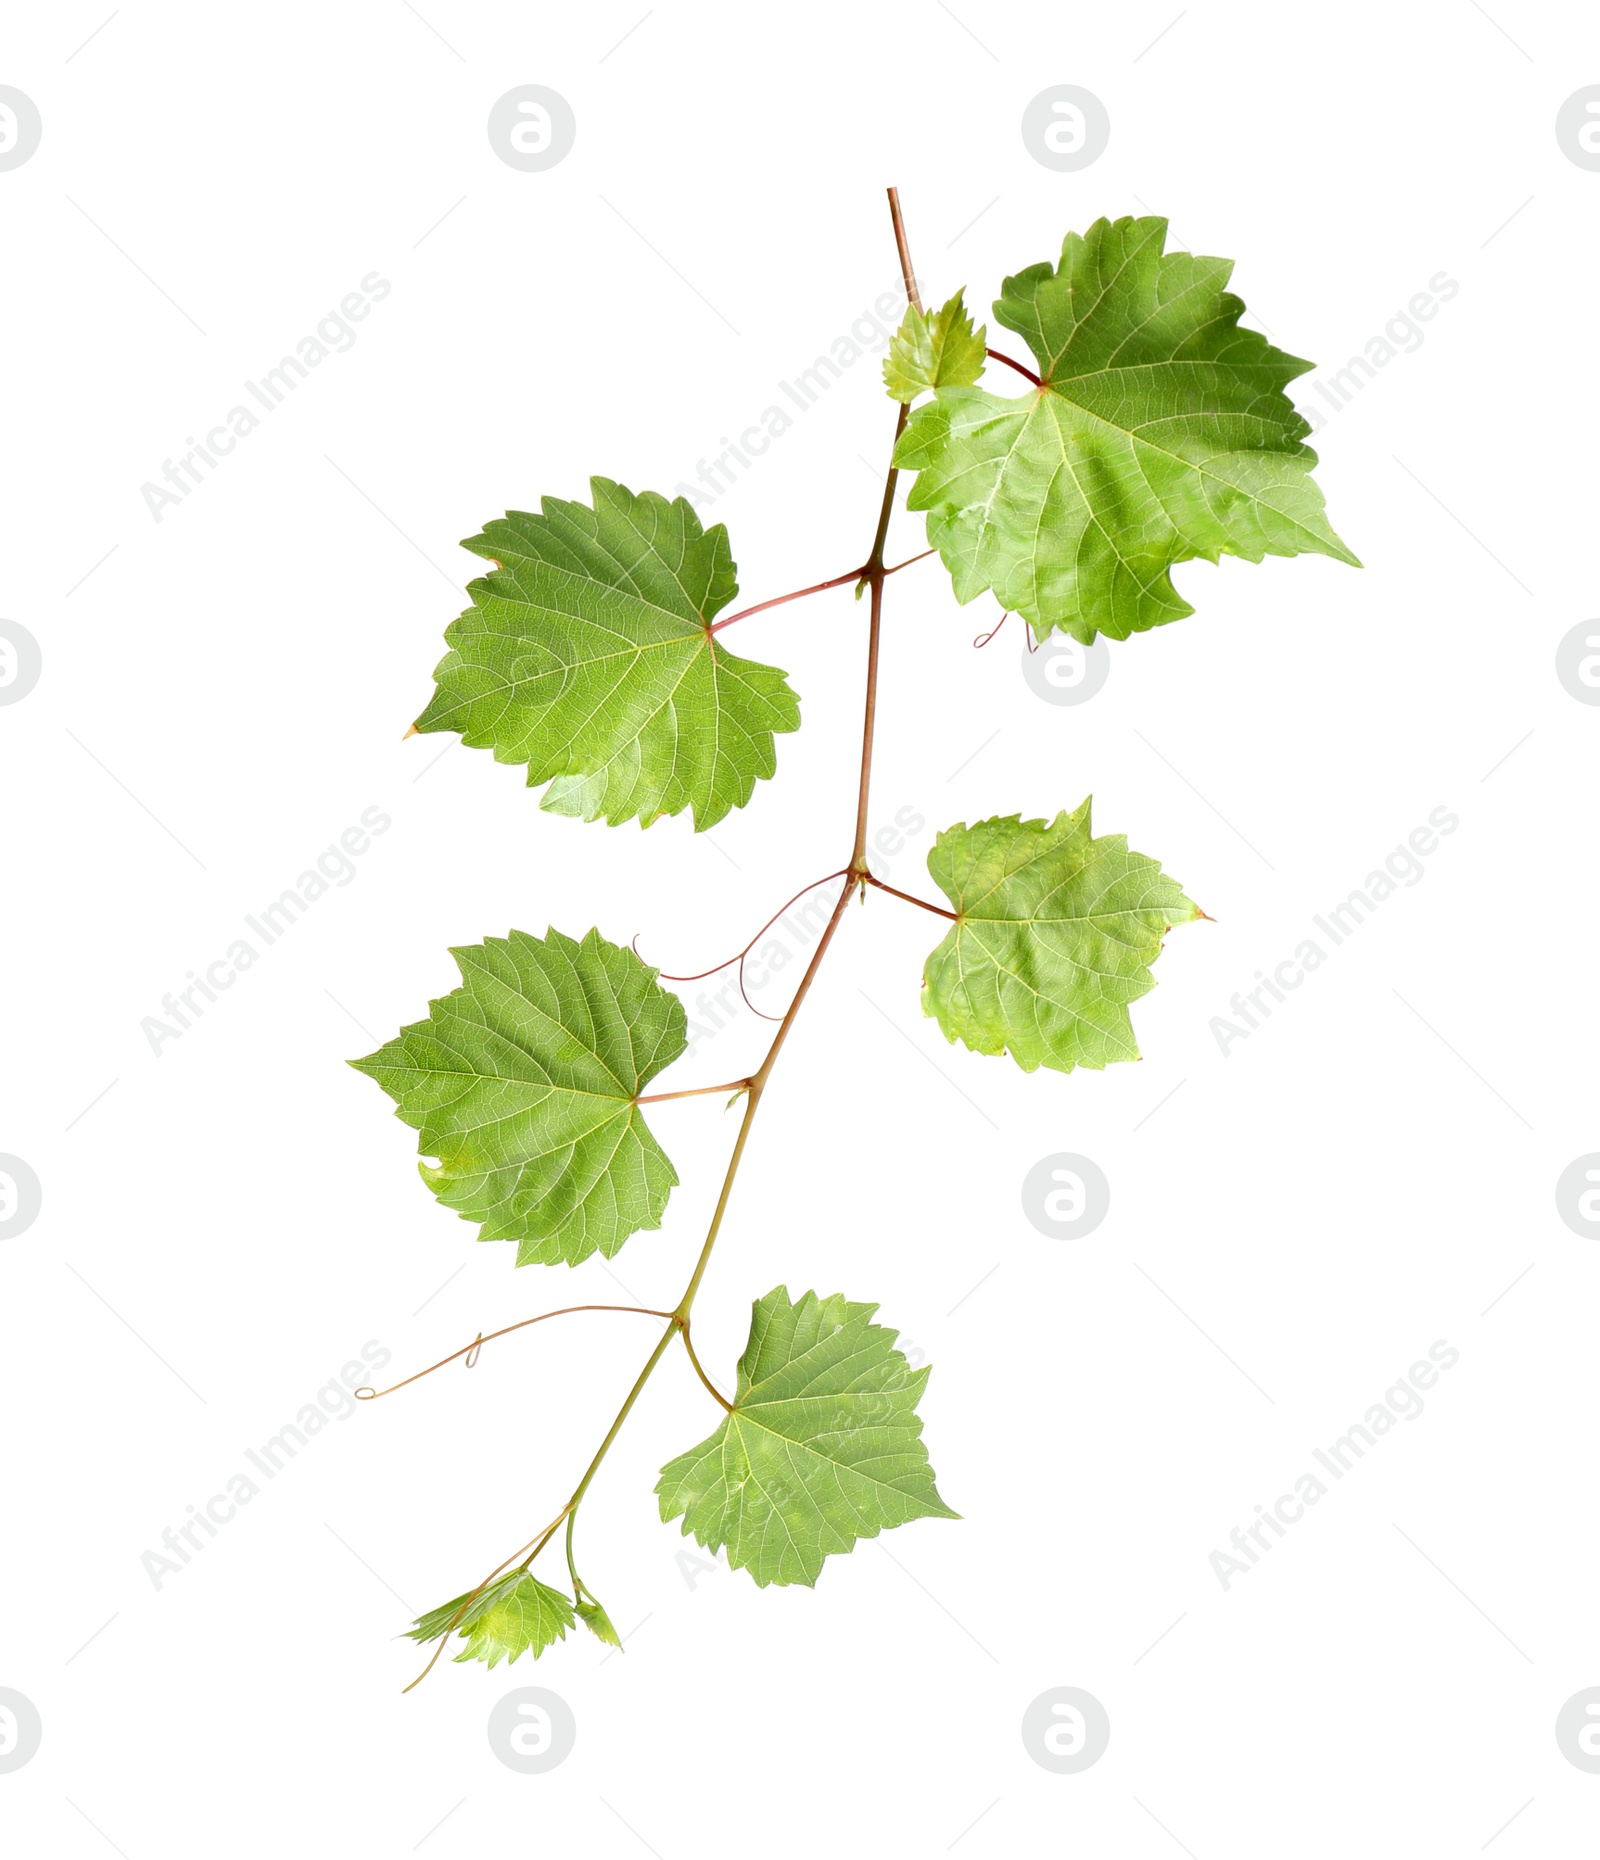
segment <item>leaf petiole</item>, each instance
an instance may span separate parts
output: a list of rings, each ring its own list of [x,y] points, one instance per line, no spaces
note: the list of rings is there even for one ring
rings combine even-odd
[[[941,916],[952,921],[958,921],[958,914],[948,910],[893,887],[876,878],[869,871],[863,879],[863,886],[869,885],[919,907],[924,910]]]
[[[724,1092],[738,1093],[747,1088],[750,1082],[747,1078],[725,1083],[634,1097],[633,1103],[640,1105]]]
[[[1041,377],[1029,368],[1001,352],[986,347],[985,354],[988,358],[999,362],[1009,367],[1030,381],[1034,386],[1042,389],[1045,385]]]
[[[753,605],[721,619],[707,629],[712,636],[738,621],[763,611],[854,581],[860,580],[866,570],[858,568],[827,580]]]
[[[691,1341],[688,1318],[679,1319],[685,1348],[692,1366],[700,1380],[707,1390],[726,1412],[733,1413],[733,1405],[725,1398],[711,1381],[701,1364]]]

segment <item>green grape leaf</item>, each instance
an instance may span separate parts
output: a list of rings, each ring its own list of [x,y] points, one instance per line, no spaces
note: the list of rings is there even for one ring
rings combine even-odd
[[[474,1595],[466,1608],[471,1594],[459,1596],[421,1616],[405,1636],[423,1644],[438,1640],[456,1625],[464,1635],[477,1615],[493,1604],[498,1597],[521,1581],[523,1572],[516,1571],[493,1582]]]
[[[1036,359],[1043,385],[1011,400],[974,387],[944,387],[913,415],[896,451],[896,463],[918,473],[907,507],[927,513],[928,542],[939,549],[962,603],[991,588],[1003,608],[1023,614],[1042,641],[1056,627],[1089,645],[1099,630],[1118,640],[1193,612],[1171,583],[1169,568],[1185,560],[1318,553],[1360,566],[1327,523],[1321,492],[1310,477],[1317,456],[1301,442],[1310,429],[1282,390],[1314,364],[1283,353],[1256,332],[1238,327],[1243,301],[1225,290],[1232,261],[1164,251],[1167,221],[1150,217],[1097,221],[1085,235],[1068,234],[1058,267],[1038,263],[1005,280],[994,310],[999,322],[1023,335]]]
[[[1129,850],[1124,835],[1092,836],[1090,800],[1049,822],[1013,816],[954,826],[938,834],[927,868],[959,915],[925,965],[922,999],[925,1014],[936,1019],[949,1040],[990,1056],[1006,1052],[1028,1073],[1042,1066],[1064,1072],[1138,1058],[1127,1006],[1155,986],[1150,970],[1169,927],[1205,916],[1154,860]]]
[[[603,1606],[597,1600],[579,1600],[576,1606],[576,1613],[594,1635],[603,1642],[620,1650],[622,1646],[622,1641]]]
[[[419,1132],[422,1177],[443,1204],[482,1226],[479,1239],[518,1242],[517,1264],[579,1262],[597,1251],[609,1258],[637,1230],[657,1227],[677,1175],[633,1101],[651,1079],[686,1049],[686,1016],[681,1002],[634,953],[589,932],[581,944],[552,930],[543,941],[519,931],[453,951],[464,985],[429,1003],[429,1016],[352,1066],[374,1078],[397,1103],[397,1116]]]
[[[957,1517],[938,1495],[915,1408],[930,1371],[912,1368],[894,1345],[897,1333],[869,1321],[878,1307],[807,1292],[795,1303],[781,1285],[756,1303],[732,1409],[714,1435],[664,1467],[657,1488],[663,1522],[682,1514],[682,1531],[713,1551],[725,1547],[731,1567],[748,1568],[757,1584],[814,1584],[826,1556],[849,1551],[857,1541],[919,1517]]]
[[[552,812],[615,825],[637,817],[643,825],[692,807],[695,829],[702,832],[751,799],[756,781],[775,772],[774,735],[799,727],[798,700],[780,670],[734,656],[713,635],[710,622],[738,591],[725,526],[704,531],[690,503],[592,478],[593,506],[545,497],[539,514],[509,512],[462,545],[491,561],[493,572],[469,585],[474,605],[446,630],[450,651],[435,670],[436,691],[415,727],[419,732],[454,731],[470,746],[490,748],[501,763],[526,763],[528,786],[550,783],[540,805]]]
[[[922,393],[939,388],[975,384],[985,370],[985,330],[975,329],[963,303],[963,293],[959,291],[938,311],[929,313],[909,304],[883,363],[885,385],[890,398],[908,403]]]
[[[565,1595],[524,1571],[515,1571],[484,1588],[454,1621],[467,1597],[462,1596],[422,1616],[407,1636],[424,1644],[439,1639],[455,1627],[467,1646],[454,1656],[457,1662],[479,1659],[492,1668],[502,1659],[513,1662],[525,1651],[536,1657],[575,1626],[574,1607]]]
[[[451,1628],[468,1597],[464,1594],[426,1613],[417,1619],[412,1628],[405,1631],[405,1636],[425,1645],[442,1637]],[[482,1592],[478,1600],[491,1596],[502,1584],[493,1584]]]

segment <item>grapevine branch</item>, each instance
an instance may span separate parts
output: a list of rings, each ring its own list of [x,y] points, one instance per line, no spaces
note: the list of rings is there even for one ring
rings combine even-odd
[[[681,1335],[692,1367],[712,1396],[731,1413],[731,1406],[712,1384],[697,1359],[690,1338],[690,1315],[719,1236],[755,1119],[774,1068],[843,918],[851,895],[870,885],[944,916],[954,915],[875,880],[867,868],[866,841],[876,721],[884,581],[922,555],[889,569],[883,556],[899,477],[892,447],[875,532],[867,559],[859,569],[735,614],[707,630],[713,632],[755,612],[853,581],[866,587],[870,595],[865,696],[854,834],[848,863],[832,876],[847,878],[763,1061],[749,1078],[733,1085],[745,1093],[745,1109],[705,1240],[678,1304],[671,1312],[646,1312],[668,1321],[570,1498],[552,1522],[490,1572],[456,1610],[427,1665],[407,1692],[431,1672],[457,1623],[488,1584],[523,1557],[518,1570],[528,1570],[565,1520],[567,1559],[575,1593],[587,1593],[573,1557],[573,1534],[578,1511],[590,1486],[649,1379],[676,1336]],[[919,312],[922,308],[896,189],[890,187],[888,201],[907,299]],[[905,430],[910,410],[903,402],[897,410],[894,447]],[[480,1348],[490,1338],[482,1337],[444,1362]],[[698,1090],[729,1090],[723,1085]],[[736,958],[741,964],[749,946]],[[614,1307],[643,1312],[641,1307]],[[661,1097],[699,1094],[657,1094]]]
[[[951,1041],[1061,1074],[1137,1056],[1126,1004],[1099,985],[1108,964],[1142,993],[1168,928],[1207,917],[1156,860],[1091,827],[1089,800],[1050,821],[1013,814],[945,828],[929,861],[943,904],[874,877],[867,854],[886,581],[940,553],[960,602],[988,588],[1002,609],[972,647],[1000,637],[1011,592],[1028,654],[1042,650],[1054,627],[1123,639],[1172,617],[1170,568],[1195,558],[1258,557],[1268,480],[1295,500],[1295,534],[1279,546],[1360,565],[1327,523],[1291,401],[1270,383],[1305,367],[1237,326],[1243,303],[1223,289],[1230,265],[1165,251],[1165,220],[1101,219],[1063,242],[1061,262],[1012,275],[1004,315],[1039,351],[1032,366],[988,346],[954,296],[937,320],[924,312],[896,190],[887,197],[908,307],[883,368],[897,421],[870,546],[850,569],[714,618],[735,592],[725,530],[705,530],[688,502],[593,478],[591,506],[546,498],[542,515],[507,519],[531,568],[527,584],[472,583],[473,609],[451,625],[420,729],[449,730],[528,768],[530,786],[564,770],[545,807],[617,824],[694,808],[697,827],[713,825],[774,771],[774,738],[799,726],[799,705],[783,671],[725,656],[716,636],[732,625],[852,585],[853,632],[866,622],[863,708],[853,836],[843,864],[798,889],[733,955],[698,973],[667,975],[599,935],[493,938],[455,953],[464,988],[429,1004],[430,1017],[353,1064],[378,1081],[439,1167],[422,1171],[439,1201],[537,1256],[578,1262],[660,1222],[676,1176],[655,1145],[642,1107],[719,1095],[740,1112],[703,1240],[674,1306],[581,1303],[505,1325],[387,1389],[355,1391],[373,1400],[458,1362],[472,1370],[487,1343],[557,1316],[616,1310],[655,1320],[658,1335],[605,1431],[556,1515],[463,1597],[427,1614],[412,1632],[435,1647],[422,1678],[458,1629],[489,1666],[561,1639],[579,1617],[603,1641],[616,1633],[577,1565],[576,1524],[601,1467],[674,1340],[721,1414],[715,1435],[662,1468],[661,1512],[762,1584],[815,1581],[825,1558],[912,1516],[956,1516],[937,1493],[915,1406],[922,1381],[868,1306],[776,1288],[757,1302],[734,1399],[712,1381],[691,1334],[693,1316],[769,1083],[852,901],[877,891],[940,919],[940,941],[923,963],[924,1003]],[[690,984],[732,968],[750,1012],[773,1024],[762,1060],[732,1082],[646,1090],[684,1046],[686,1005],[660,984]],[[1099,292],[1115,411],[1070,406],[1051,395],[1051,305]],[[848,1440],[869,1426],[902,1443],[901,1504],[851,1484]],[[945,543],[891,565],[885,559],[902,455],[921,473],[911,500]],[[1214,497],[1216,440],[1259,414],[1240,459],[1271,463],[1226,509]],[[803,949],[767,1014],[745,986],[752,950],[790,965],[765,938],[781,918]],[[1155,420],[1178,433],[1159,510],[1152,516],[1135,440]],[[1145,559],[1152,573],[1106,582],[1077,542],[1090,528],[1118,560]],[[527,1572],[561,1531],[573,1603]],[[1206,387],[1173,415],[1169,370],[1199,364]],[[1031,385],[1008,401],[977,385],[987,359]],[[635,701],[644,686],[670,682],[671,716]],[[498,519],[468,545],[499,568]],[[833,1393],[826,1405],[789,1399],[800,1385]],[[994,883],[955,882],[944,869],[992,874]],[[1060,925],[1087,925],[1091,956]],[[1142,305],[1170,309],[1154,332]],[[777,1362],[807,1367],[786,1385]],[[805,898],[805,933],[787,916]],[[507,1044],[531,1063],[502,1064]]]

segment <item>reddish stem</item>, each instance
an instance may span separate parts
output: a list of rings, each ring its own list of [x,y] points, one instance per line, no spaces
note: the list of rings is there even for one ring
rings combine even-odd
[[[1019,362],[1000,352],[986,348],[985,353],[988,358],[1003,363],[1027,379],[1036,387],[1043,388],[1044,383],[1041,377]]]
[[[771,608],[854,581],[861,581],[869,571],[863,567],[799,590],[754,605],[726,617],[710,626],[709,632],[713,634],[742,619]],[[901,569],[936,552],[932,548],[883,571],[886,576],[896,573]]]
[[[903,282],[909,304],[920,313],[923,309],[917,281],[911,259],[897,189],[891,186],[887,191],[895,240],[902,273]]]
[[[864,570],[855,569],[844,574],[799,590],[759,603],[719,620],[708,629],[710,633],[714,634],[742,619],[774,607],[850,582],[861,580]]]
[[[952,921],[959,921],[957,914],[897,889],[874,877],[868,872],[865,876],[869,885]]]
[[[685,981],[703,979],[737,962],[739,966],[738,979],[741,995],[747,1007],[759,1017],[778,1022],[784,1017],[771,1015],[755,1007],[744,985],[743,964],[755,942],[801,897],[811,890],[845,874],[849,868],[842,868],[803,887],[764,923],[742,949],[726,960],[705,971],[690,975],[671,975],[663,973],[662,979],[673,981]],[[636,954],[637,936],[634,940]]]

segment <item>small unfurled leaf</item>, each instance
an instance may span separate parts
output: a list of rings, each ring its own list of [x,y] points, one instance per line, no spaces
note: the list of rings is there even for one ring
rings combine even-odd
[[[775,772],[774,735],[799,728],[798,701],[780,670],[734,656],[712,635],[711,622],[738,590],[724,525],[704,532],[691,504],[594,478],[592,506],[546,497],[539,513],[509,512],[462,545],[492,561],[493,572],[469,585],[474,605],[445,632],[451,651],[435,670],[436,693],[415,725],[419,731],[457,731],[470,746],[491,748],[499,762],[528,764],[528,786],[551,783],[540,805],[553,812],[617,824],[637,817],[643,825],[692,807],[696,831],[705,830],[751,798],[756,781]]]
[[[396,1102],[398,1117],[419,1131],[422,1177],[443,1204],[482,1226],[479,1239],[517,1241],[517,1263],[577,1263],[597,1251],[609,1258],[637,1230],[657,1227],[677,1175],[633,1101],[651,1079],[685,1050],[686,1016],[681,1002],[636,955],[589,932],[581,944],[553,930],[542,940],[518,931],[453,951],[464,985],[429,1004],[429,1018],[407,1026],[380,1050],[351,1064],[375,1079]]]
[[[622,1642],[602,1605],[597,1600],[579,1600],[576,1605],[576,1614],[597,1638],[609,1645],[621,1650]]]
[[[923,1007],[950,1039],[991,1056],[1007,1051],[1026,1072],[1045,1066],[1062,1072],[1138,1058],[1127,1006],[1155,986],[1150,970],[1169,928],[1204,915],[1154,860],[1129,850],[1124,835],[1092,836],[1090,800],[1049,822],[1012,816],[953,826],[938,835],[927,868],[959,915],[924,967]]]
[[[537,1656],[574,1626],[574,1607],[565,1595],[524,1571],[516,1571],[489,1585],[466,1606],[459,1621],[453,1620],[467,1598],[462,1596],[424,1615],[408,1633],[410,1638],[427,1644],[455,1629],[468,1645],[454,1656],[458,1662],[477,1659],[493,1668],[502,1658],[512,1663],[525,1651]]]
[[[1036,264],[1005,280],[994,315],[1026,339],[1044,384],[1012,400],[975,387],[939,387],[934,400],[915,411],[896,451],[896,464],[918,473],[907,507],[927,512],[928,539],[940,552],[962,603],[991,587],[1002,607],[1023,614],[1043,641],[1055,626],[1089,645],[1100,630],[1117,640],[1193,612],[1171,583],[1170,567],[1185,560],[1320,553],[1355,565],[1356,559],[1329,526],[1312,472],[1317,456],[1301,442],[1311,430],[1282,390],[1311,366],[1237,324],[1245,305],[1226,289],[1232,261],[1164,250],[1167,221],[1150,217],[1100,221],[1065,240],[1059,265]]]
[[[890,398],[909,403],[919,395],[938,388],[973,385],[983,374],[985,358],[985,330],[975,329],[963,303],[963,293],[959,291],[938,311],[927,312],[909,304],[883,364],[885,385]]]
[[[755,1303],[749,1342],[739,1365],[734,1407],[711,1437],[664,1467],[657,1489],[663,1522],[682,1514],[684,1531],[710,1550],[726,1548],[730,1566],[749,1569],[757,1584],[814,1584],[826,1556],[849,1551],[857,1541],[919,1517],[955,1517],[936,1491],[915,1407],[930,1371],[912,1368],[894,1345],[897,1333],[870,1321],[877,1307],[807,1292],[796,1302],[780,1286]]]

